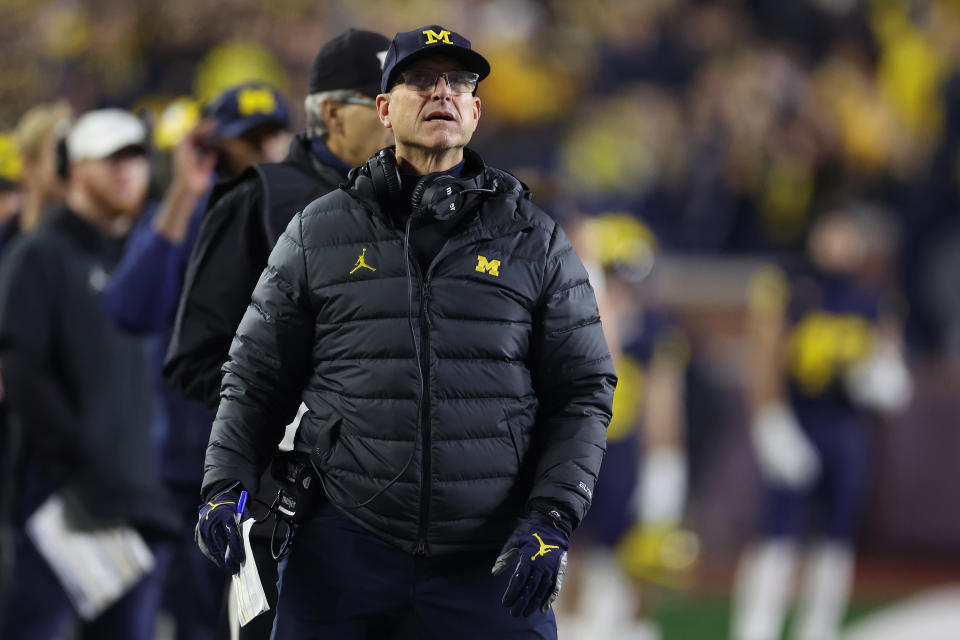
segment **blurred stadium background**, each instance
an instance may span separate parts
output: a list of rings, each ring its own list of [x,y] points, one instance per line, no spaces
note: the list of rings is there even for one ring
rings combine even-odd
[[[909,362],[916,384],[915,399],[903,414],[876,422],[871,433],[875,458],[868,511],[857,539],[858,568],[848,628],[850,638],[947,638],[960,637],[960,514],[954,492],[960,484],[960,142],[960,2],[953,0],[409,0],[164,0],[0,0],[0,131],[9,131],[32,105],[63,98],[77,111],[105,105],[129,106],[155,122],[176,99],[188,106],[244,79],[271,81],[290,99],[298,131],[304,127],[302,104],[309,64],[321,44],[351,25],[391,34],[423,24],[439,23],[467,35],[492,63],[493,73],[480,89],[484,112],[474,146],[490,164],[511,170],[532,186],[535,201],[559,219],[607,211],[629,212],[645,221],[657,238],[656,267],[651,278],[655,306],[671,310],[689,337],[687,440],[692,472],[688,522],[701,538],[702,556],[688,587],[653,592],[666,640],[716,640],[727,637],[731,585],[738,555],[751,537],[758,508],[758,473],[748,438],[744,392],[748,363],[744,349],[749,280],[765,260],[801,251],[811,222],[825,207],[842,200],[868,201],[892,214],[900,250],[880,272],[901,294]],[[925,621],[952,617],[952,632],[922,631]],[[156,152],[156,190],[164,187],[165,158]]]

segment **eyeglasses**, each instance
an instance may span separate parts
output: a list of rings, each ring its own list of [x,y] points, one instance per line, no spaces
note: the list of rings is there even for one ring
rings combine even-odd
[[[440,77],[444,78],[451,92],[455,94],[471,93],[476,90],[479,79],[479,74],[467,71],[456,71],[440,72],[424,69],[414,69],[401,72],[398,74],[404,84],[413,90],[419,92],[431,91],[436,85]]]
[[[342,100],[343,103],[352,104],[356,104],[360,105],[376,107],[376,103],[373,99],[357,97],[347,97]]]

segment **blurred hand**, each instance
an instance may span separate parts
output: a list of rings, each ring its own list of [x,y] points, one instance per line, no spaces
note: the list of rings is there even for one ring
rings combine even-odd
[[[882,413],[896,413],[906,408],[913,396],[913,385],[911,375],[898,349],[891,347],[876,349],[863,361],[852,366],[844,377],[845,386],[852,401],[861,408]]]
[[[210,188],[213,182],[213,172],[217,162],[217,154],[203,145],[203,141],[207,138],[215,126],[214,121],[206,120],[199,123],[192,129],[176,147],[173,158],[173,182],[192,194],[198,196]]]
[[[217,154],[203,146],[202,142],[216,124],[211,121],[202,121],[184,137],[174,150],[173,159],[173,179],[165,194],[162,206],[152,222],[154,230],[173,244],[179,244],[184,241],[188,231],[190,220],[202,196],[212,185],[214,178],[213,172],[217,162]]]
[[[774,485],[791,489],[802,489],[812,484],[820,474],[820,461],[817,453],[791,410],[782,403],[772,403],[762,408],[754,420],[751,430],[752,438],[761,472],[767,481]]]

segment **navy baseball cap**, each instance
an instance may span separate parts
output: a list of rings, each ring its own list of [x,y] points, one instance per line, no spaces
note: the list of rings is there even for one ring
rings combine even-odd
[[[484,57],[472,49],[470,41],[459,34],[438,25],[429,25],[411,31],[396,33],[387,51],[381,82],[381,93],[387,93],[396,75],[405,66],[418,59],[436,55],[441,55],[457,60],[468,70],[477,73],[482,81],[490,72],[490,65]]]
[[[204,107],[202,116],[215,119],[218,123],[212,133],[213,137],[222,139],[239,137],[245,132],[258,125],[271,124],[284,129],[289,127],[290,121],[289,109],[279,92],[266,84],[256,83],[242,85],[228,89]]]

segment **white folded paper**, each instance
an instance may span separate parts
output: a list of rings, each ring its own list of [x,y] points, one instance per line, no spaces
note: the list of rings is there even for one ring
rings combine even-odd
[[[238,614],[240,625],[244,626],[251,620],[260,614],[270,609],[259,575],[251,547],[249,538],[254,519],[250,518],[241,524],[241,532],[244,546],[245,558],[238,573],[233,575],[233,585],[238,607]]]
[[[112,526],[99,528],[79,504],[71,503],[71,521],[65,519],[65,497],[58,493],[50,496],[27,520],[26,529],[28,536],[56,575],[80,617],[85,620],[92,620],[126,593],[154,568],[154,556],[136,529],[128,526]],[[72,529],[69,522],[84,521],[82,530]]]

